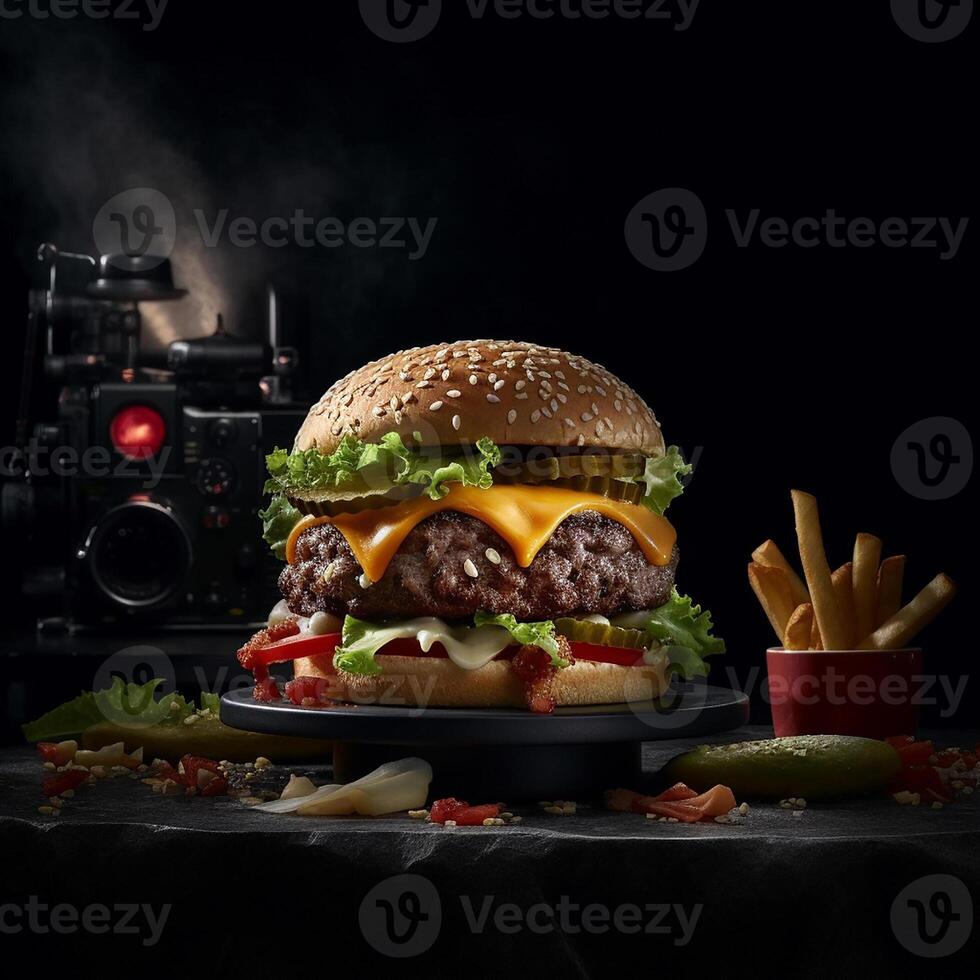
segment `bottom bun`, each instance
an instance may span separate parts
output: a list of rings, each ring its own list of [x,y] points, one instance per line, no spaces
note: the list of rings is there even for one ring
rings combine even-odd
[[[294,663],[294,676],[314,677],[329,680],[329,695],[338,700],[393,706],[431,707],[526,707],[524,685],[514,673],[508,660],[493,661],[477,670],[466,670],[443,658],[377,655],[374,659],[383,672],[370,676],[332,672],[328,658],[298,658]],[[656,665],[626,666],[580,660],[556,673],[552,690],[557,705],[597,705],[649,700],[663,694],[667,686],[665,661]]]

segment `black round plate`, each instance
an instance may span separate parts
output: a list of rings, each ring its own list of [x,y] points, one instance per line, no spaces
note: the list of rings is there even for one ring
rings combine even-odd
[[[341,704],[329,707],[299,707],[289,702],[257,703],[248,689],[225,694],[221,700],[221,721],[232,727],[265,733],[348,742],[414,745],[560,745],[658,740],[692,737],[731,730],[748,722],[749,697],[742,692],[701,684],[686,684],[674,686],[666,697],[656,702],[559,708],[549,716],[516,709],[428,708]]]

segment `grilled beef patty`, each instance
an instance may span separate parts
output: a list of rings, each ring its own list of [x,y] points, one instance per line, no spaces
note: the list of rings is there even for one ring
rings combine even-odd
[[[506,541],[477,518],[446,510],[419,523],[405,539],[379,582],[361,587],[362,570],[344,537],[333,525],[323,524],[305,531],[296,542],[296,563],[286,566],[279,578],[279,587],[293,613],[308,616],[318,611],[369,619],[433,616],[446,620],[470,620],[476,611],[513,614],[519,621],[550,619],[564,615],[609,614],[657,607],[669,599],[678,560],[676,545],[667,566],[650,565],[630,532],[620,524],[593,511],[573,515],[561,523],[527,569],[518,565]]]

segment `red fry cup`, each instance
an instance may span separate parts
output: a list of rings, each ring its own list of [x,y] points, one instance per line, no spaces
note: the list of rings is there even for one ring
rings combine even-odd
[[[916,734],[918,724],[923,650],[916,648],[899,650],[795,651],[774,647],[767,651],[769,694],[774,730],[776,737],[818,734],[853,735],[880,739],[899,734]]]

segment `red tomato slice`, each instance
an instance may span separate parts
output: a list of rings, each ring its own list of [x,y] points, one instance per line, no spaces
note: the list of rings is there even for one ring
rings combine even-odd
[[[325,635],[303,634],[289,637],[254,651],[252,655],[254,664],[268,665],[290,661],[303,657],[310,657],[331,654],[340,643],[341,633],[323,634]]]
[[[643,662],[643,650],[609,647],[576,641],[570,643],[571,650],[575,659],[614,664],[624,666],[640,666]]]

